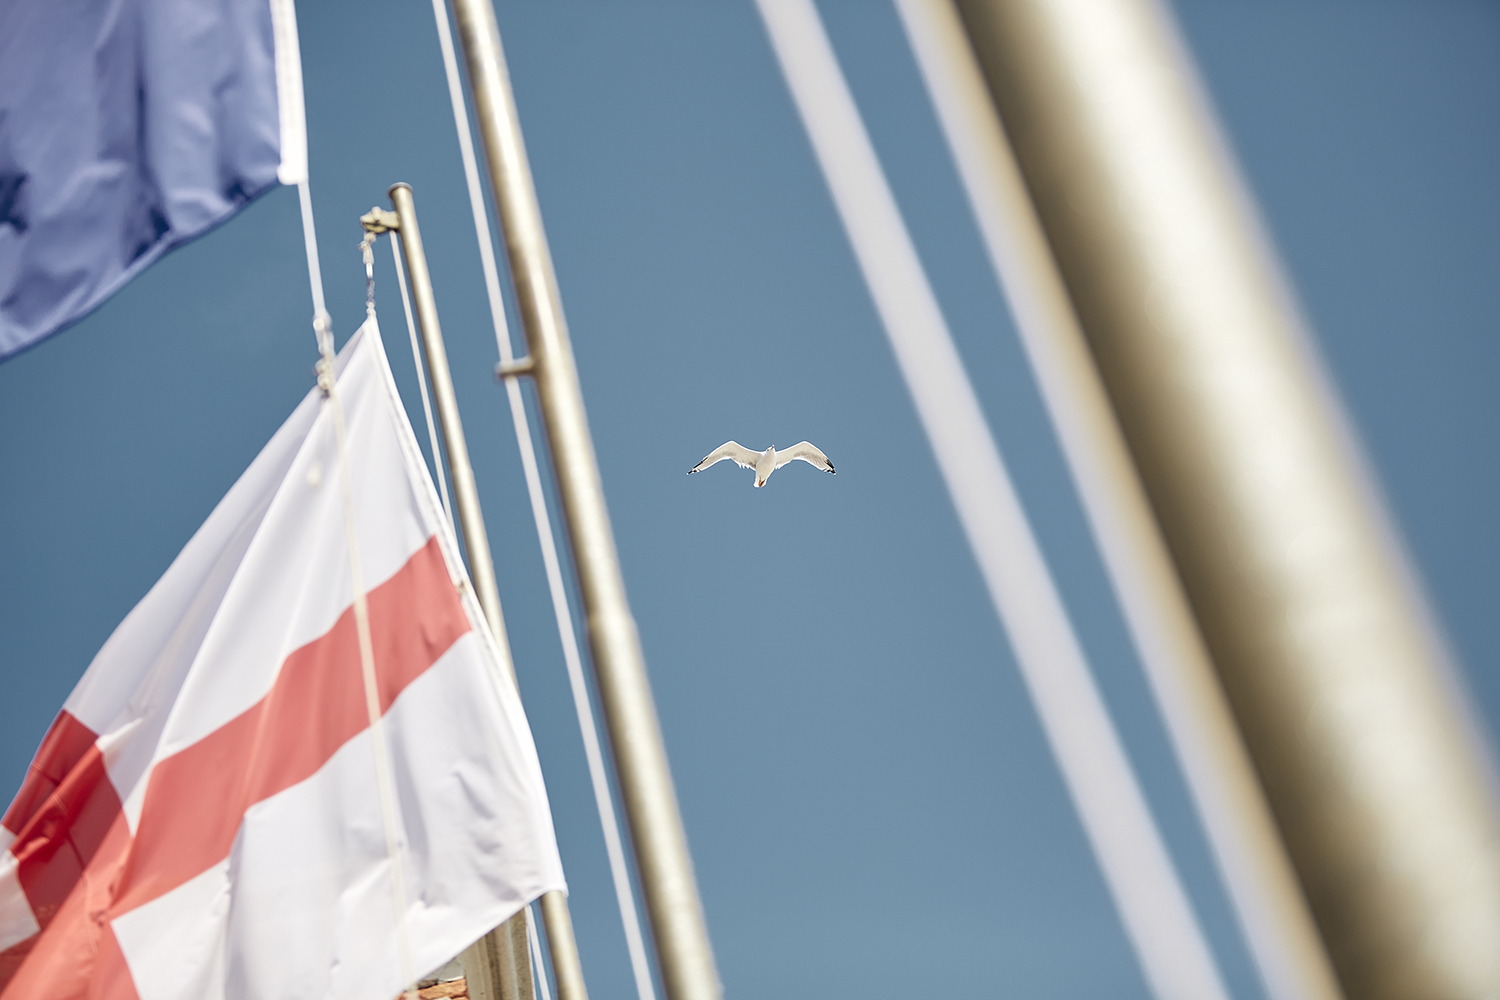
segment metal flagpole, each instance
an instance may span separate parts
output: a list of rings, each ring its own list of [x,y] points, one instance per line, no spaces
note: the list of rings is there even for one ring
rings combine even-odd
[[[494,635],[513,683],[515,674],[501,609],[494,569],[437,313],[435,299],[410,186],[399,182],[389,192],[395,212],[374,211],[360,220],[369,232],[397,231],[411,286],[411,298],[422,340],[434,405],[442,430],[455,512],[461,527],[475,593]],[[479,941],[464,954],[464,966],[471,996],[478,1000],[535,1000],[525,911],[522,911]],[[588,1000],[567,903],[563,893],[554,890],[542,896],[542,910],[560,1000]]]
[[[491,0],[452,0],[529,355],[500,374],[533,376],[557,478],[559,497],[569,533],[599,693],[633,843],[665,990],[669,1000],[718,1000],[721,990],[636,627],[628,604],[554,272],[528,162]]]
[[[1138,653],[1270,1000],[1338,1000],[1341,994],[1330,963],[1146,495],[1045,236],[952,0],[895,0],[1047,407]]]
[[[1359,456],[1163,4],[1156,0],[957,0],[962,19],[1113,406],[1344,990],[1352,1000],[1463,999],[1500,996],[1500,819],[1484,749]]]

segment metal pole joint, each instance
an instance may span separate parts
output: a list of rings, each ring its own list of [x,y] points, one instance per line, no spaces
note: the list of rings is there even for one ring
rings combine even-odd
[[[494,569],[437,313],[434,294],[410,185],[400,182],[388,189],[396,212],[375,208],[359,220],[368,233],[399,231],[429,376],[447,454],[455,507],[475,595],[490,626],[511,683],[516,682]],[[474,1000],[535,1000],[534,982],[524,909],[470,947],[464,954],[465,971]],[[566,899],[558,890],[543,895],[542,910],[558,988],[558,1000],[588,1000]],[[535,969],[535,975],[545,975],[545,970]]]
[[[366,232],[377,235],[400,230],[400,222],[399,215],[395,212],[377,207],[372,208],[368,213],[360,217],[361,224]]]
[[[536,371],[536,361],[534,357],[528,356],[497,364],[495,368],[495,376],[498,381],[530,375],[534,375]]]

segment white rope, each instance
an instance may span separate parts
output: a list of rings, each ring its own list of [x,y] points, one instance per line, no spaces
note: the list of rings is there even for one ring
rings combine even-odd
[[[366,593],[363,584],[362,560],[358,540],[344,414],[332,373],[332,355],[327,355],[321,365],[319,384],[323,387],[331,407],[336,436],[355,617],[367,714],[371,732],[385,840],[391,869],[392,896],[396,915],[399,968],[408,999],[416,996],[399,831],[399,818],[380,704]]]
[[[533,964],[536,973],[535,978],[539,986],[542,1000],[552,1000],[548,980],[547,967],[544,961],[536,924],[533,904],[528,904],[525,910],[527,928]]]
[[[304,179],[297,184],[306,257],[314,309],[313,325],[320,355],[331,356],[333,347],[332,341],[331,320],[326,308],[309,182]]]
[[[618,823],[611,796],[606,769],[563,580],[557,548],[552,531],[519,387],[512,378],[507,387],[521,448],[523,465],[566,665],[611,870],[639,1000],[655,1000],[655,992]]]
[[[304,179],[297,184],[314,311],[314,327],[321,359],[317,366],[318,384],[331,411],[340,476],[347,549],[362,678],[373,749],[384,833],[391,872],[392,899],[395,911],[398,951],[398,967],[407,1000],[415,1000],[416,994],[401,851],[399,817],[380,704],[356,519],[344,413],[336,386],[334,344],[329,313],[326,309],[309,183]],[[367,274],[367,315],[373,317],[373,271],[367,243],[363,245]]]
[[[433,464],[443,507],[451,531],[457,536],[432,410],[430,402],[424,363],[419,346],[411,309],[409,293],[400,250],[397,244],[399,233],[392,231],[390,243],[402,301],[433,460]]]
[[[651,971],[601,747],[564,582],[555,536],[551,527],[529,423],[517,379],[505,380],[526,482],[596,802],[639,1000],[657,1000]],[[445,1],[432,0],[464,168],[494,329],[502,365],[514,361],[493,244]]]
[[[960,519],[1086,833],[1151,989],[1160,1000],[1229,1000],[1219,972],[1100,695],[907,230],[812,0],[757,0],[760,12]]]

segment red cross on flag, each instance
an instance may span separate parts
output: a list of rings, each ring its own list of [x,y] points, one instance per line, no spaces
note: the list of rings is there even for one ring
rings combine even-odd
[[[347,425],[347,456],[375,679],[366,696],[332,403],[315,390],[302,402],[157,583],[108,640],[64,705],[0,826],[0,1000],[234,1000],[238,998],[390,998],[406,978],[435,968],[546,891],[565,887],[541,773],[517,692],[474,598],[399,398],[372,318],[339,355],[337,393]]]

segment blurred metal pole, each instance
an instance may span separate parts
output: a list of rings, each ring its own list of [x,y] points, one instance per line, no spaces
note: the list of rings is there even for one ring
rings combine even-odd
[[[666,993],[670,1000],[718,1000],[721,990],[636,627],[627,600],[578,378],[491,0],[452,0],[529,353],[510,373],[529,373],[534,379],[571,543],[598,686]]]
[[[959,10],[1136,463],[1345,992],[1355,1000],[1470,1000],[1500,996],[1500,823],[1485,750],[1414,586],[1167,12],[1154,0],[958,0]]]
[[[1047,241],[952,0],[895,0],[900,13],[1056,431],[1131,635],[1270,1000],[1339,1000],[1337,981],[1143,488]]]
[[[435,304],[435,299],[410,186],[399,182],[389,189],[396,218],[384,213],[362,220],[369,230],[396,229],[409,276],[412,302],[422,340],[434,404],[441,425],[454,502],[476,595],[494,635],[513,684],[516,680],[494,569]],[[523,910],[467,949],[463,962],[473,1000],[532,1000],[535,994],[525,915]],[[556,890],[542,896],[544,916],[560,1000],[588,1000],[565,896]]]
[[[558,1000],[587,1000],[588,996],[567,899],[563,893],[552,890],[541,897],[540,908],[557,991]]]

